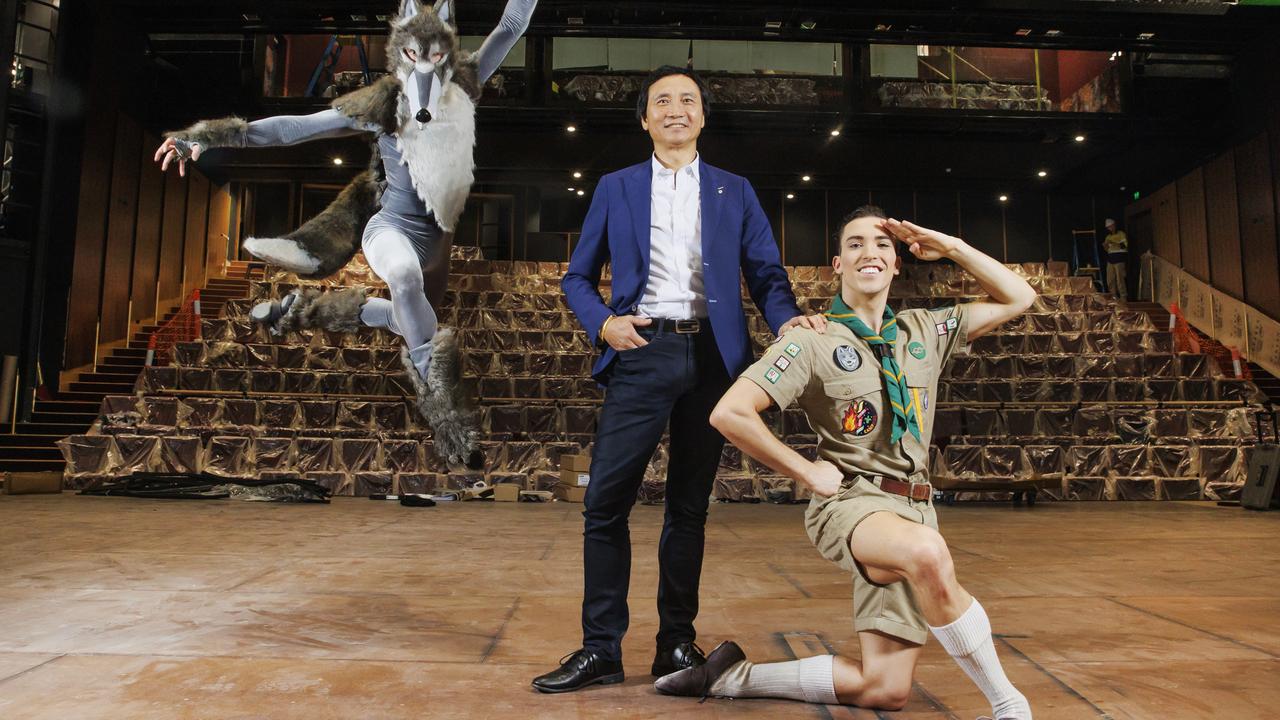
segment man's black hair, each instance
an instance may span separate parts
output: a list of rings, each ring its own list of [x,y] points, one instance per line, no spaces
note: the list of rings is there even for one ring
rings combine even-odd
[[[870,204],[860,206],[851,212],[844,216],[837,228],[834,239],[838,247],[841,240],[841,236],[845,227],[851,222],[855,220],[867,217],[874,217],[884,220],[888,220],[888,215],[879,206]]]
[[[669,65],[664,65],[652,71],[645,80],[638,97],[636,112],[637,120],[641,121],[645,119],[650,89],[655,83],[663,78],[674,75],[682,75],[691,79],[698,88],[701,98],[703,117],[709,118],[711,107],[711,101],[709,88],[705,81],[693,69]]]

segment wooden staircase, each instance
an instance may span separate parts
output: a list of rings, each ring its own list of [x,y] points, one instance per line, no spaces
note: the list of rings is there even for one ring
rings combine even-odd
[[[1252,377],[1252,381],[1270,400],[1275,405],[1280,406],[1280,378],[1275,377],[1259,365],[1253,362],[1247,362],[1248,369]],[[1168,309],[1156,303],[1146,302],[1132,302],[1127,304],[1128,308],[1145,312],[1150,316],[1158,330],[1168,330],[1171,315]]]
[[[90,371],[82,372],[51,400],[36,400],[30,422],[18,422],[12,433],[0,434],[0,471],[16,472],[62,470],[65,464],[55,442],[69,435],[84,433],[97,418],[101,402],[106,395],[132,395],[134,385],[144,366],[149,338],[160,324],[139,327],[125,346],[115,348]],[[262,264],[237,261],[230,264],[224,277],[210,278],[201,292],[201,312],[204,317],[217,317],[226,300],[247,298],[254,280],[262,277]],[[175,307],[161,318],[160,323],[167,321],[178,311]]]

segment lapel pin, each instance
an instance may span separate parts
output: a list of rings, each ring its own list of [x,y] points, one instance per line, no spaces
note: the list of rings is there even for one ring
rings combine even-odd
[[[717,186],[717,194],[721,194],[722,195],[724,191],[724,187],[723,186],[719,186],[718,188]]]

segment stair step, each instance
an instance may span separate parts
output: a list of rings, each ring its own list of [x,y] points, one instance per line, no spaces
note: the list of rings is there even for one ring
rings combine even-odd
[[[123,394],[131,394],[133,389],[133,383],[77,382],[71,382],[69,388],[73,392],[93,392],[118,395]]]
[[[86,429],[97,419],[97,412],[81,413],[49,412],[41,412],[37,411],[32,413],[31,422],[38,423],[73,424],[79,425]]]
[[[105,372],[101,371],[82,373],[77,379],[78,382],[96,383],[127,383],[132,384],[137,378],[138,372],[125,372],[121,373]]]
[[[96,414],[100,406],[100,402],[86,401],[42,400],[36,400],[34,410],[36,412],[57,412],[80,413],[91,413]]]
[[[16,428],[19,435],[53,435],[61,437],[76,434],[83,434],[88,427],[79,424],[27,423],[18,423]]]
[[[54,447],[57,440],[61,439],[65,435],[37,434],[16,434],[12,435],[0,434],[0,449],[11,447]]]
[[[50,460],[59,462],[63,461],[60,450],[55,447],[8,446],[0,449],[0,464],[6,460]]]
[[[61,459],[54,460],[46,459],[35,459],[33,460],[0,458],[0,470],[14,472],[33,472],[45,470],[61,470],[65,468],[65,462]]]

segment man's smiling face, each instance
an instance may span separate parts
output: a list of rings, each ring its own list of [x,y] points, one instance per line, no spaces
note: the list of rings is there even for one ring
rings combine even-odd
[[[676,74],[663,77],[650,87],[648,102],[642,126],[648,131],[656,147],[679,147],[696,141],[705,124],[701,94],[697,85],[690,77]]]
[[[882,218],[868,216],[855,219],[846,224],[841,233],[840,252],[833,260],[833,268],[841,277],[842,288],[864,295],[875,295],[888,288],[894,276],[899,274],[901,261],[896,252],[896,241],[880,226],[884,222]]]

